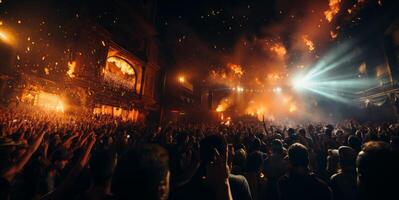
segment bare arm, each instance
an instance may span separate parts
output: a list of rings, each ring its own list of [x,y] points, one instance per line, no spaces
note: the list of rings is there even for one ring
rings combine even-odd
[[[86,165],[88,162],[91,151],[96,141],[96,138],[94,133],[92,133],[89,140],[86,148],[84,152],[79,160],[69,173],[65,180],[61,183],[59,187],[58,187],[50,194],[46,195],[40,199],[64,199],[65,197],[66,192],[70,189],[74,182],[77,178],[81,171]]]
[[[206,167],[206,178],[209,185],[214,189],[216,193],[217,199],[224,200],[231,200],[233,199],[231,191],[229,182],[229,178],[230,170],[227,164],[228,148],[226,148],[226,152],[224,155],[220,155],[216,148],[215,150],[214,148],[214,156],[213,161],[210,162]]]
[[[262,122],[263,128],[266,134],[269,135],[269,132],[268,132],[264,117],[264,115],[262,115]]]
[[[39,136],[35,139],[33,143],[22,157],[17,163],[13,165],[2,173],[2,177],[6,179],[10,182],[14,179],[15,175],[20,172],[30,159],[32,156],[36,151],[40,145],[42,141],[45,134],[45,132],[41,132]]]

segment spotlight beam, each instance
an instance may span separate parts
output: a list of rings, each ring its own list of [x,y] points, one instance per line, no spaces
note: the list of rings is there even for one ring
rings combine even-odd
[[[308,73],[309,78],[311,78],[319,76],[331,70],[341,66],[342,64],[351,60],[355,55],[355,53],[350,53],[352,54],[347,55],[340,59],[338,61],[328,65],[324,66],[324,68],[316,70],[310,70],[312,71]]]

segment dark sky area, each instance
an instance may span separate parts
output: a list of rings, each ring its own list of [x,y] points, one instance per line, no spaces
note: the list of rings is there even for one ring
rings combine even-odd
[[[157,25],[161,40],[167,49],[166,60],[173,63],[172,67],[190,74],[194,80],[201,74],[203,78],[211,69],[223,67],[229,63],[235,63],[243,67],[249,80],[255,77],[250,74],[267,73],[273,71],[285,72],[298,66],[308,66],[314,64],[321,59],[326,52],[340,45],[350,42],[356,42],[352,49],[363,47],[362,51],[367,52],[367,45],[372,45],[373,40],[378,40],[392,17],[394,17],[394,10],[397,5],[396,1],[360,0],[337,1],[331,0],[309,0],[305,1],[293,0],[223,0],[204,1],[174,0],[172,1],[158,1]],[[281,59],[276,57],[271,50],[275,44],[283,45],[286,54]],[[352,65],[355,70],[365,60],[359,57]],[[314,47],[309,52],[304,37],[312,42]],[[325,15],[326,11],[333,11],[332,21],[328,21]],[[334,10],[330,4],[335,2],[339,10]],[[368,40],[367,44],[362,40]]]
[[[242,81],[260,79],[271,73],[278,73],[281,77],[296,68],[306,68],[323,59],[327,52],[334,48],[343,49],[339,45],[353,43],[352,50],[360,47],[362,54],[375,54],[371,51],[381,51],[372,44],[381,39],[385,29],[397,15],[398,1],[389,0],[239,0],[161,0],[155,1],[154,23],[160,42],[161,54],[164,61],[162,67],[186,74],[188,79],[195,81],[201,81],[207,79],[211,71],[222,72],[228,70],[228,66],[238,65],[243,71]],[[60,1],[42,0],[38,1],[22,0],[9,1],[5,0],[0,3],[1,18],[5,25],[10,25],[22,34],[37,34],[39,39],[45,40],[44,35],[54,43],[53,47],[57,47],[57,40],[70,37],[72,33],[66,33],[64,26],[77,23],[88,16],[107,28],[114,35],[114,39],[128,49],[139,41],[132,41],[128,34],[141,32],[135,28],[135,24],[124,17],[135,11],[135,7],[137,3],[147,2],[147,0],[86,0]],[[349,68],[357,69],[367,55],[353,60]],[[326,16],[326,12],[330,12],[330,20]],[[118,6],[114,6],[114,2],[119,2]],[[141,52],[132,52],[139,56]],[[378,65],[378,60],[371,62]]]

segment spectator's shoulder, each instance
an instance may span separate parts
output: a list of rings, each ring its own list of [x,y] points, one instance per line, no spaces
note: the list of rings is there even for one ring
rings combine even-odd
[[[241,175],[236,175],[230,174],[229,179],[229,181],[232,193],[234,199],[241,199],[250,200],[252,199],[250,190],[249,185],[245,177]]]
[[[321,188],[325,188],[329,190],[329,188],[328,184],[324,181],[317,175],[313,173],[309,175],[312,177],[312,178],[314,182],[314,184],[315,184],[321,187]]]
[[[238,175],[230,174],[229,179],[230,185],[248,185],[248,183],[246,179],[243,175]]]
[[[330,179],[330,181],[335,181],[341,177],[342,175],[343,174],[339,172],[334,174],[333,174]]]

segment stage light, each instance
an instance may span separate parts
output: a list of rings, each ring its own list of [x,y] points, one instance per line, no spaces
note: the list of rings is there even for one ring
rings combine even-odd
[[[184,76],[180,76],[179,75],[178,80],[180,83],[184,83],[185,81],[185,77]]]
[[[237,92],[243,92],[244,90],[244,88],[239,86],[236,88]]]
[[[273,90],[273,92],[277,93],[281,93],[282,92],[282,88],[280,87],[275,87]]]
[[[310,87],[312,84],[312,82],[305,77],[298,77],[293,80],[293,85],[295,89],[304,89]]]
[[[0,27],[0,41],[10,45],[15,45],[16,43],[16,42],[13,32],[4,28],[5,27]]]
[[[7,35],[3,32],[0,32],[0,39],[6,41],[10,40],[9,39]]]

